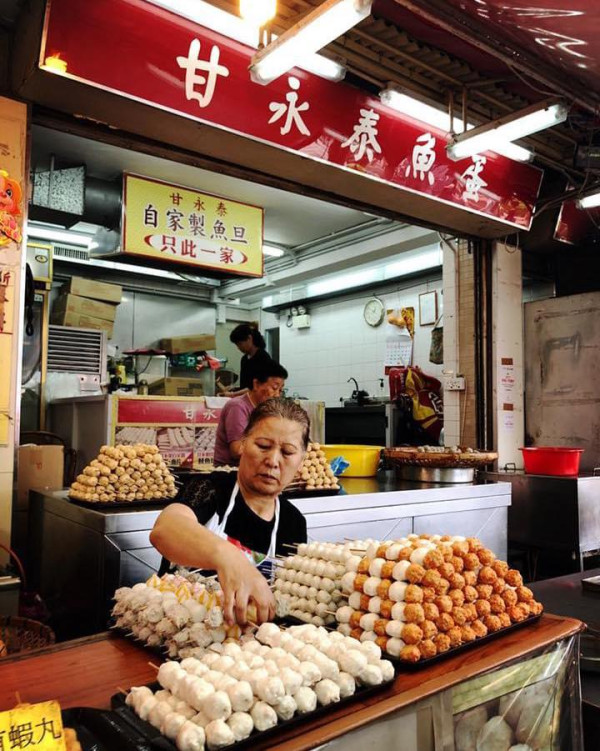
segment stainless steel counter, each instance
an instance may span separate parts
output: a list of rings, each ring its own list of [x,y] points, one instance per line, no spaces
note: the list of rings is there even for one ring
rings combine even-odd
[[[30,574],[33,586],[38,588],[52,612],[54,628],[61,639],[97,632],[105,627],[110,608],[110,599],[117,586],[130,585],[145,579],[159,568],[161,557],[149,543],[149,533],[161,509],[150,508],[99,510],[81,507],[68,502],[65,491],[32,491],[29,546],[35,563]],[[306,517],[310,539],[337,541],[345,537],[386,539],[412,533],[446,533],[478,536],[503,559],[506,555],[507,510],[510,504],[510,484],[489,485],[423,486],[399,481],[392,470],[373,478],[347,478],[342,481],[344,495],[296,499],[292,502]]]
[[[522,472],[497,471],[484,473],[483,477],[495,483],[508,481],[512,487],[512,503],[508,518],[508,538],[510,547],[525,551],[529,556],[531,570],[527,573],[530,579],[561,575],[585,570],[585,559],[600,555],[600,476],[588,476],[564,477],[526,474]]]
[[[341,480],[343,495],[292,500],[294,504],[306,517],[309,535],[312,539],[336,541],[351,538],[393,539],[413,532],[420,534],[433,533],[477,536],[500,557],[505,559],[507,550],[507,515],[511,500],[511,490],[508,484],[474,485],[469,484],[443,485],[412,483],[398,479],[394,470],[378,473],[376,478],[346,478]]]

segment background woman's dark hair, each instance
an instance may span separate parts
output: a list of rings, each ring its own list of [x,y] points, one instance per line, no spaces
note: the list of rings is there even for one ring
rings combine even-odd
[[[235,344],[244,341],[251,335],[254,345],[260,349],[265,349],[266,343],[260,331],[255,327],[248,324],[239,324],[230,332],[230,341]]]
[[[280,378],[284,380],[288,379],[288,371],[280,364],[273,360],[270,360],[257,370],[254,376],[253,380],[257,380],[258,382],[263,384],[267,382],[269,378]]]
[[[256,425],[265,419],[276,417],[290,420],[297,423],[302,426],[302,438],[304,449],[308,447],[310,431],[310,419],[306,411],[296,403],[293,399],[285,398],[271,398],[261,403],[252,411],[246,428],[244,432],[244,437],[248,436]]]

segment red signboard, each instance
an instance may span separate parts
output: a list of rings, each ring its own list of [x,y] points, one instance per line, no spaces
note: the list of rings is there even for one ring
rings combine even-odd
[[[168,465],[172,466],[202,469],[212,467],[217,426],[219,421],[220,409],[207,408],[204,397],[181,399],[164,397],[114,397],[113,444],[148,443],[156,444]]]
[[[434,128],[397,113],[367,93],[344,82],[335,83],[296,69],[265,87],[251,81],[248,69],[253,50],[142,0],[50,0],[40,64],[51,72],[70,77],[229,131],[235,132],[340,168],[355,171],[368,178],[391,184],[401,190],[419,194],[521,228],[529,229],[542,174],[538,169],[491,153],[453,162],[445,156],[446,136]],[[63,66],[45,67],[44,63],[48,56],[59,56]]]
[[[554,234],[554,239],[558,241],[574,245],[581,245],[598,240],[599,229],[600,225],[600,209],[596,208],[591,210],[579,209],[575,200],[571,200],[562,204]]]
[[[118,402],[117,423],[122,424],[134,424],[138,425],[149,424],[170,424],[174,425],[185,424],[218,424],[220,410],[206,408],[203,397],[178,400],[147,397],[143,398],[121,398]]]

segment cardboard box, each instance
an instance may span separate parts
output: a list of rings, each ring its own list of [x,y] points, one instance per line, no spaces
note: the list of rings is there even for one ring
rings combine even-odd
[[[93,299],[70,294],[60,295],[53,305],[53,314],[73,313],[86,315],[112,322],[115,320],[117,305],[98,301]]]
[[[200,397],[204,395],[203,382],[199,379],[194,379],[173,377],[160,379],[149,384],[148,391],[150,395],[181,396],[189,396]]]
[[[50,320],[51,324],[71,327],[93,329],[106,331],[108,339],[112,338],[114,323],[103,319],[74,312],[64,311],[52,312]]]
[[[216,346],[216,339],[215,335],[201,334],[196,335],[191,335],[180,337],[173,337],[160,340],[159,345],[161,349],[173,354],[180,354],[190,352],[215,350]]]
[[[29,505],[29,491],[43,489],[62,489],[64,485],[63,475],[64,471],[64,450],[62,445],[23,445],[18,448],[17,501],[17,509],[27,509]]]
[[[122,286],[96,281],[78,277],[71,277],[67,284],[63,286],[62,293],[67,292],[79,296],[116,304],[120,304],[122,297]]]

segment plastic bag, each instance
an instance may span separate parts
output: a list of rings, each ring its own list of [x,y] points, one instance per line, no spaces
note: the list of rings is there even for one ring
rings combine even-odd
[[[443,748],[455,751],[557,751],[564,748],[576,749],[581,747],[578,701],[578,679],[575,656],[578,643],[578,636],[552,645],[545,653],[463,683],[452,690],[453,722],[453,740],[448,739]]]
[[[330,463],[331,468],[333,472],[336,477],[342,475],[345,470],[350,466],[350,463],[341,456],[339,456],[332,459]]]

